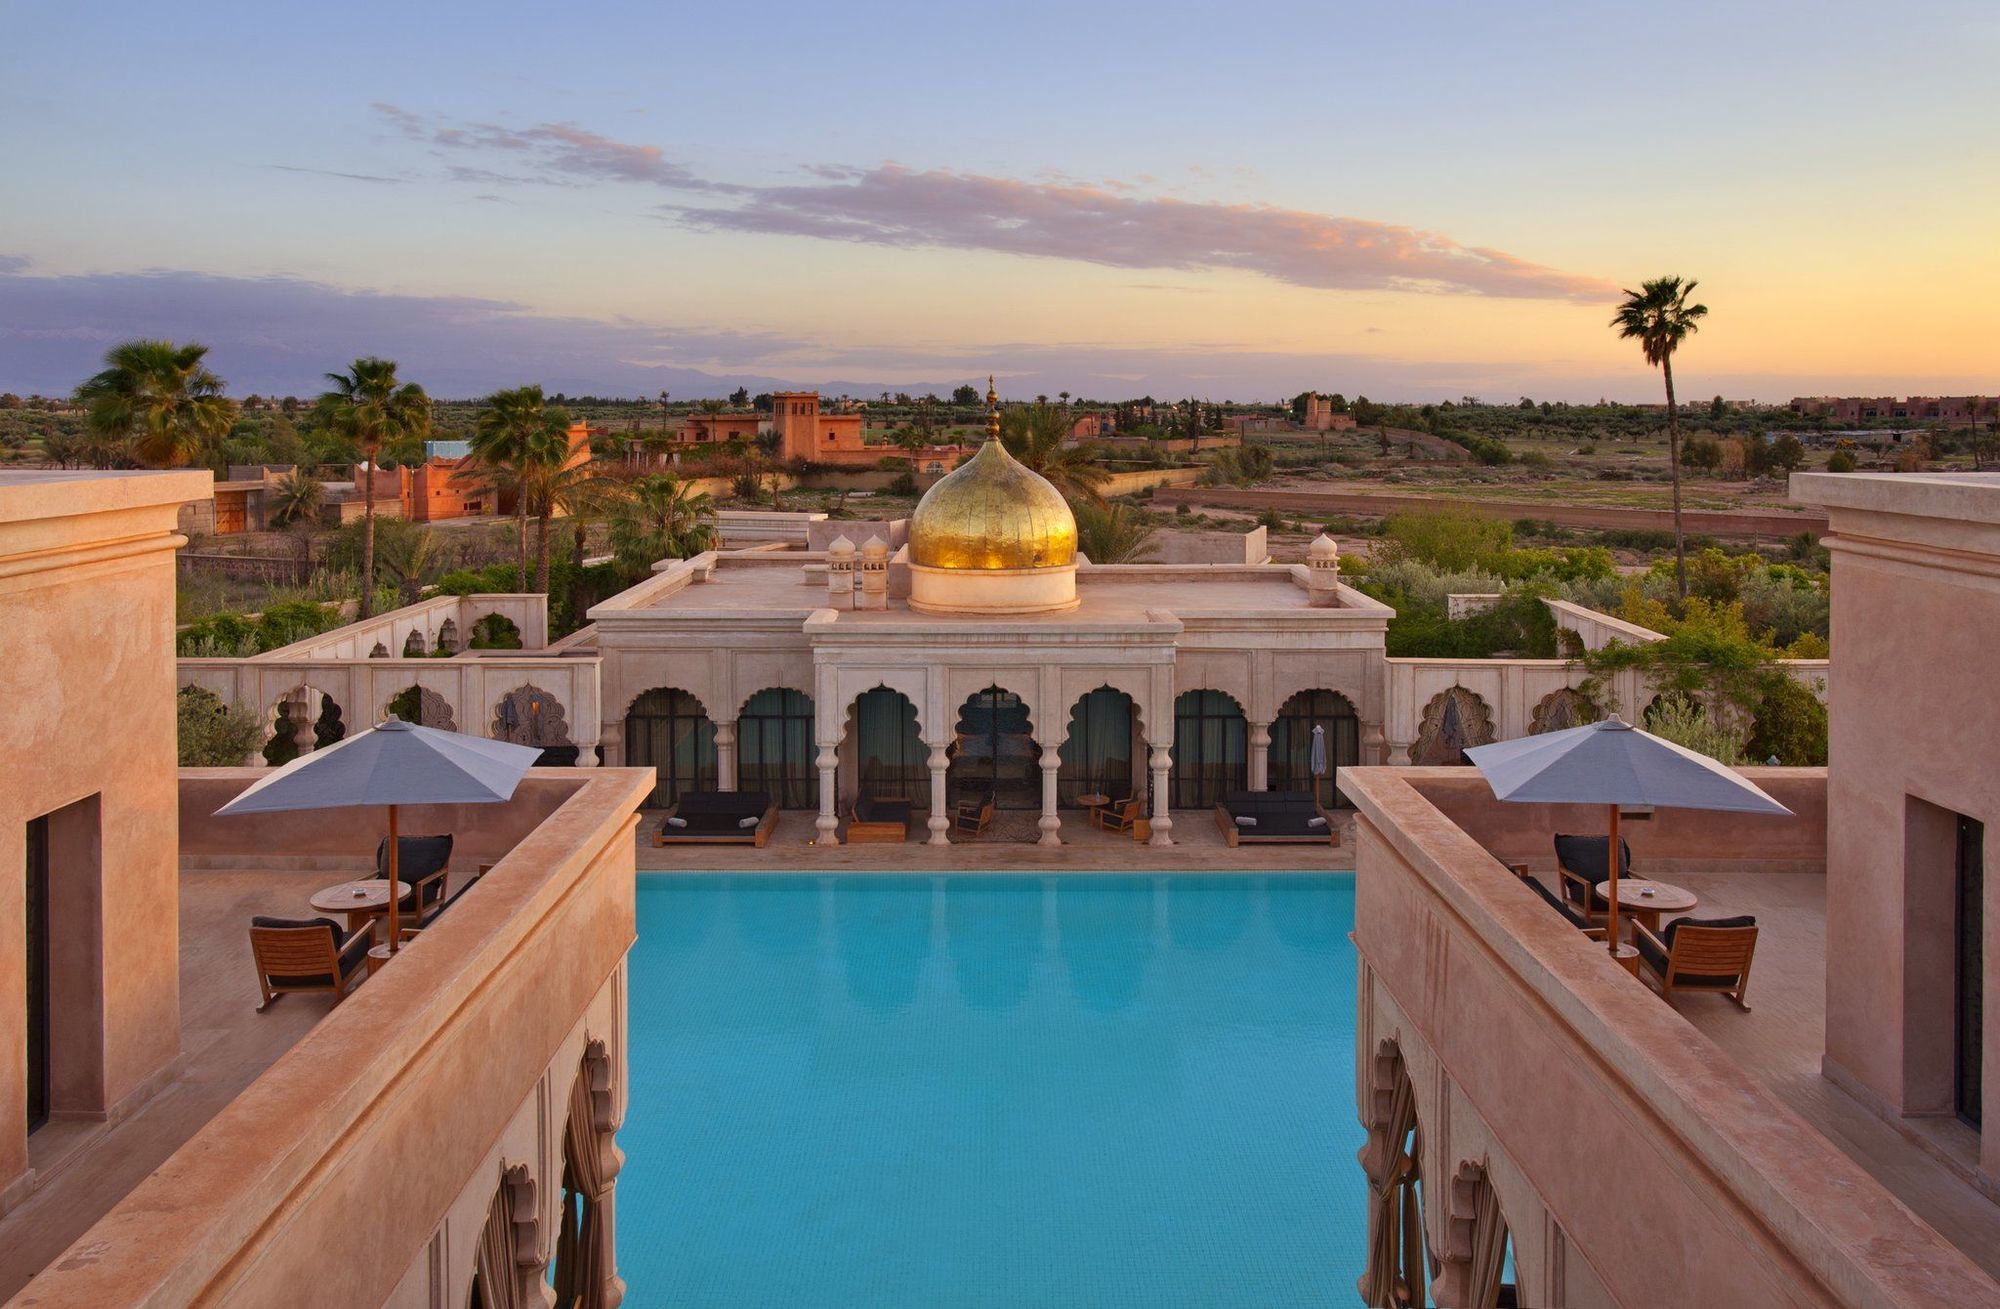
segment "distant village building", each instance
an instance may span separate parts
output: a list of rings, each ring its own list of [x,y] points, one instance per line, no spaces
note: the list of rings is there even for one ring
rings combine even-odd
[[[1961,425],[1990,421],[2000,416],[2000,397],[1974,395],[1953,397],[1803,397],[1794,398],[1788,406],[1793,413],[1806,417],[1825,418],[1842,424],[1878,420],[1900,420]]]
[[[1357,425],[1355,419],[1349,414],[1336,411],[1330,398],[1314,393],[1307,397],[1305,414],[1302,426],[1307,430],[1320,432],[1352,429]]]

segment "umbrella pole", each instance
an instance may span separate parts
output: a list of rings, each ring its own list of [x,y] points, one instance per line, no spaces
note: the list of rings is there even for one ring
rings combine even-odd
[[[1608,853],[1609,881],[1607,938],[1609,950],[1615,960],[1618,952],[1618,933],[1620,858],[1619,807],[1614,803],[1609,808],[1609,830]]]
[[[388,926],[389,939],[387,944],[390,955],[397,953],[399,936],[399,851],[397,806],[392,804],[388,806],[387,870],[389,901]],[[1614,830],[1615,834],[1615,814],[1614,810]]]

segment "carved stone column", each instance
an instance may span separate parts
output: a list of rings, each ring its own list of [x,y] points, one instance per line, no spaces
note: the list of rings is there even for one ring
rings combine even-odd
[[[815,822],[817,833],[816,844],[824,846],[837,846],[839,842],[837,831],[839,822],[837,814],[836,773],[838,758],[838,743],[821,743],[817,756],[819,812]]]
[[[1372,765],[1389,763],[1389,747],[1382,724],[1378,722],[1363,722],[1360,736],[1360,756],[1362,763]]]
[[[613,720],[602,725],[598,744],[601,748],[603,765],[607,767],[622,767],[625,763],[622,720]]]
[[[1152,777],[1149,845],[1168,846],[1174,844],[1171,838],[1170,789],[1171,747],[1164,745],[1151,745],[1150,760]]]
[[[1061,821],[1058,810],[1058,773],[1060,765],[1059,751],[1053,748],[1045,748],[1040,763],[1042,779],[1042,811],[1038,823],[1041,834],[1038,844],[1045,846],[1058,846],[1063,844],[1060,834]]]
[[[1410,751],[1414,742],[1398,741],[1389,743],[1387,764],[1397,766],[1406,766],[1412,762]]]
[[[1252,721],[1248,726],[1248,739],[1247,780],[1249,791],[1260,792],[1269,789],[1269,773],[1270,723]]]
[[[951,825],[951,818],[948,811],[947,776],[949,762],[946,745],[938,744],[930,747],[928,762],[930,786],[930,811],[927,824],[930,833],[927,845],[949,845],[948,833]]]
[[[717,763],[718,791],[733,792],[738,789],[737,726],[736,720],[714,721],[714,742]]]

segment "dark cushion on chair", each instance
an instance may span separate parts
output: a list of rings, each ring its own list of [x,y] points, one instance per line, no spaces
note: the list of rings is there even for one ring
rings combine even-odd
[[[1566,835],[1558,834],[1554,837],[1555,852],[1560,866],[1586,878],[1592,885],[1609,879],[1609,836]],[[1620,838],[1620,877],[1633,875],[1633,866],[1629,842]],[[1607,902],[1592,891],[1590,909],[1601,910],[1608,907]],[[1564,893],[1567,898],[1580,903],[1581,892],[1566,885]]]
[[[455,838],[448,834],[428,836],[403,836],[398,838],[398,873],[401,880],[414,881],[443,869],[448,865]],[[376,856],[376,876],[387,876],[387,837],[378,842]]]
[[[1757,921],[1754,915],[1740,915],[1731,917],[1703,919],[1686,916],[1674,919],[1666,925],[1661,938],[1671,947],[1677,929],[1683,926],[1706,928],[1736,928],[1756,926]]]
[[[742,819],[762,816],[771,806],[771,795],[766,791],[749,792],[690,792],[681,794],[673,810],[673,817],[682,820],[680,824],[663,825],[660,835],[668,838],[710,835],[738,835],[745,830]]]
[[[1573,926],[1579,929],[1584,929],[1590,926],[1586,919],[1569,904],[1553,892],[1537,878],[1529,877],[1521,880],[1528,886],[1546,903],[1560,914]]]

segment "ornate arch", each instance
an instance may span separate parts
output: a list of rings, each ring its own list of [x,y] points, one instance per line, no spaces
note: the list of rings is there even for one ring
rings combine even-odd
[[[395,716],[418,725],[452,731],[457,730],[453,706],[442,694],[428,687],[412,685],[399,692],[385,704],[381,718]]]
[[[545,749],[573,744],[562,703],[553,693],[531,684],[525,684],[507,693],[494,707],[492,729],[493,739]]]
[[[1440,1198],[1446,1210],[1440,1225],[1443,1248],[1436,1252],[1432,1294],[1438,1305],[1465,1305],[1473,1309],[1492,1309],[1500,1302],[1510,1240],[1510,1231],[1484,1161],[1461,1161]],[[1526,1296],[1517,1283],[1511,1303],[1527,1303]]]
[[[1532,711],[1529,734],[1534,735],[1580,726],[1595,722],[1602,716],[1599,707],[1585,692],[1573,687],[1562,687],[1542,698]]]
[[[1411,763],[1418,765],[1461,764],[1465,749],[1492,742],[1495,738],[1491,709],[1479,695],[1462,686],[1455,685],[1433,696],[1425,708],[1418,737],[1411,750]]]
[[[1430,1282],[1423,1217],[1421,1176],[1422,1136],[1415,1087],[1397,1044],[1386,1039],[1379,1044],[1371,1066],[1369,1084],[1361,1115],[1368,1137],[1358,1157],[1369,1184],[1367,1263],[1356,1288],[1364,1303],[1374,1309],[1393,1309],[1422,1304]]]
[[[552,1283],[559,1304],[577,1309],[610,1309],[622,1299],[624,1287],[617,1275],[610,1202],[625,1157],[614,1141],[617,1128],[612,1064],[604,1041],[590,1038],[571,1088],[563,1141],[564,1192]]]
[[[474,1280],[480,1309],[538,1309],[548,1303],[543,1293],[542,1278],[547,1261],[542,1252],[536,1181],[526,1163],[507,1164],[503,1158],[500,1180],[479,1238],[474,1260]]]
[[[647,696],[659,691],[676,692],[685,695],[694,701],[704,715],[714,719],[705,699],[694,691],[679,685],[655,685],[644,689],[632,696],[624,708],[621,717],[629,717],[640,702]]]
[[[808,702],[816,703],[817,696],[810,686],[797,686],[785,681],[778,681],[761,686],[739,699],[735,709],[734,717],[739,720],[751,701],[768,691],[791,691],[805,697]]]

